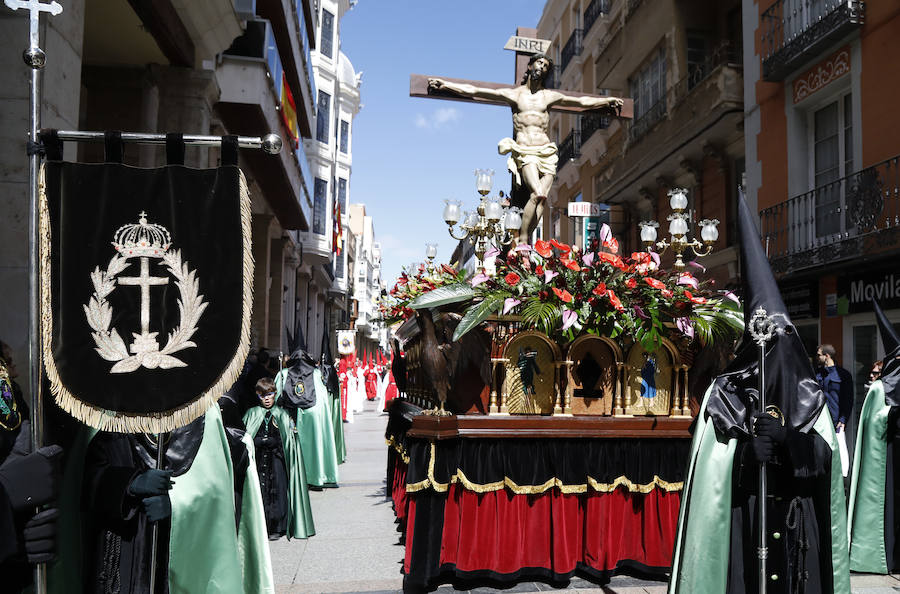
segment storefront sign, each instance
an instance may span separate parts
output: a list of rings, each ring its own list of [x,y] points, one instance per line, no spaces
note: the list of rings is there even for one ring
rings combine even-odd
[[[600,217],[602,213],[601,203],[583,202],[568,202],[568,217]]]
[[[848,313],[867,312],[872,310],[871,301],[875,298],[883,309],[891,309],[900,308],[900,272],[896,272],[896,268],[892,267],[890,271],[884,270],[855,275],[848,275],[838,279],[838,293],[841,299],[847,299],[848,305]]]
[[[814,281],[807,283],[787,285],[780,288],[781,294],[787,308],[788,314],[792,320],[807,319],[819,317],[819,303],[818,282]]]

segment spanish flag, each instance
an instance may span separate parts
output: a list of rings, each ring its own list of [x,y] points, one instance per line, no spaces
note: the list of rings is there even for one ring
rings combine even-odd
[[[299,133],[295,103],[287,81],[283,73],[282,75],[281,96],[281,113],[283,122],[287,130],[291,137],[292,142],[292,146],[296,146],[299,137]]]
[[[333,216],[333,227],[332,250],[335,255],[340,255],[343,250],[343,232],[341,220],[341,206],[339,200],[335,197],[334,201]]]

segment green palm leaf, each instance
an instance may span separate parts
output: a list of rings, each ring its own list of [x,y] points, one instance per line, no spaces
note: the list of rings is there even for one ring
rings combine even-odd
[[[457,283],[439,287],[417,297],[408,304],[411,309],[431,308],[443,305],[465,301],[473,298],[475,294],[473,288],[469,285],[465,283]]]
[[[525,326],[535,328],[549,335],[557,325],[562,313],[559,307],[555,304],[546,301],[542,301],[538,298],[530,298],[521,311],[523,322]]]
[[[706,345],[713,344],[723,340],[732,340],[744,330],[743,315],[739,306],[727,300],[711,300],[704,304],[695,306],[691,315],[691,319],[695,330],[702,343]]]
[[[472,306],[466,311],[455,330],[453,337],[454,341],[458,340],[470,330],[485,321],[491,314],[495,313],[501,309],[505,300],[506,294],[489,294],[479,303]]]

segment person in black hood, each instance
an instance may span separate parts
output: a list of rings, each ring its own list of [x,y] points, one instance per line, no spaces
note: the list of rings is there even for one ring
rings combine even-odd
[[[741,197],[738,209],[745,332],[735,357],[709,387],[697,420],[676,538],[670,594],[731,593],[759,591],[758,545],[759,540],[758,489],[760,463],[766,463],[768,475],[766,544],[768,549],[766,586],[769,593],[850,593],[847,553],[845,504],[836,437],[823,395],[802,344],[790,320],[761,245],[754,217]],[[760,404],[759,383],[760,349],[750,333],[755,317],[766,314],[777,329],[765,347],[765,407]]]

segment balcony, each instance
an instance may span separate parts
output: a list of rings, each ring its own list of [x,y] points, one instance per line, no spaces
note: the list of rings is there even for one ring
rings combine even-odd
[[[302,142],[296,147],[289,139],[290,134],[284,124],[281,111],[282,89],[284,82],[282,62],[275,43],[272,29],[267,20],[248,21],[246,30],[223,55],[216,71],[216,80],[222,93],[215,109],[230,134],[258,136],[272,130],[285,138],[284,149],[276,158],[259,151],[248,151],[242,154],[242,160],[246,161],[262,191],[283,228],[306,230],[311,222],[311,200],[312,180]]]
[[[638,140],[645,135],[658,123],[665,119],[667,112],[667,98],[664,96],[653,105],[639,117],[636,117],[632,122],[629,131],[631,141],[633,142]]]
[[[580,116],[581,144],[586,144],[594,133],[598,130],[607,129],[611,122],[610,116],[603,116],[596,113],[589,113]]]
[[[784,274],[825,265],[831,266],[841,261],[900,249],[900,155],[822,186],[761,211],[761,230],[773,271]]]
[[[583,29],[575,29],[563,48],[561,54],[561,72],[564,72],[569,63],[576,57],[581,55],[583,48]]]
[[[576,129],[571,131],[567,137],[561,142],[558,148],[559,162],[558,168],[562,169],[568,162],[576,160],[580,157],[581,143],[581,132]]]
[[[589,33],[592,27],[599,18],[601,16],[609,13],[610,9],[610,0],[592,0],[584,12],[583,16],[584,30],[585,34]]]
[[[671,97],[672,105],[677,105],[693,94],[694,90],[703,87],[707,81],[711,80],[725,68],[735,71],[742,70],[742,57],[734,44],[728,41],[724,41],[704,56],[701,61],[687,63],[687,75],[676,83],[668,92]]]
[[[776,0],[763,14],[761,20],[762,37],[763,79],[772,82],[781,81],[812,57],[822,52],[841,38],[864,24],[865,2],[861,0]]]

